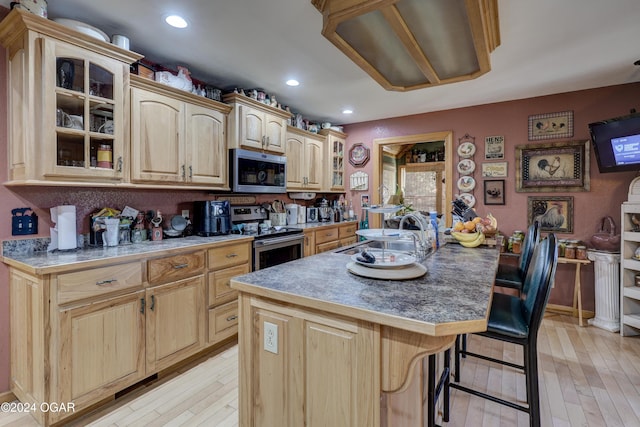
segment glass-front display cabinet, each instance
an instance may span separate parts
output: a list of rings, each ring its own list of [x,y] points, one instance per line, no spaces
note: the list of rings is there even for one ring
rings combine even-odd
[[[330,171],[325,188],[328,191],[344,191],[345,187],[344,181],[345,179],[345,158],[346,134],[332,129],[322,129],[320,132],[321,135],[325,135],[327,139],[327,146],[328,150],[325,155],[325,157],[328,161],[327,170]]]
[[[0,41],[9,51],[9,104],[10,108],[9,127],[9,184],[24,184],[60,181],[79,183],[118,183],[124,179],[128,164],[125,154],[125,114],[129,77],[129,65],[139,59],[141,55],[120,48],[105,41],[99,40],[35,15],[14,10],[0,24]]]

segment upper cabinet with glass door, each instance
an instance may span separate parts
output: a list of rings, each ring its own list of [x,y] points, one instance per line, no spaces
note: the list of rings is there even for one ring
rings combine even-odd
[[[129,77],[129,65],[139,59],[140,55],[80,33],[56,23],[15,9],[0,24],[0,41],[9,51],[9,90],[10,127],[9,150],[10,184],[41,184],[45,183],[102,184],[110,185],[124,180],[128,162],[125,156],[125,108]]]
[[[327,163],[325,168],[326,172],[324,189],[327,191],[334,191],[341,192],[345,191],[345,158],[346,134],[330,129],[322,129],[319,133],[327,138],[325,159]]]

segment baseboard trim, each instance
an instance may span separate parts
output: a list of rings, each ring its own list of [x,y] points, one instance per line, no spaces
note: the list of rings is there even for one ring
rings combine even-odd
[[[573,307],[555,304],[547,304],[546,309],[551,312],[563,314],[573,315],[574,311]],[[591,311],[583,310],[583,319],[595,318],[595,312]],[[577,317],[577,313],[576,315],[575,317]]]
[[[11,402],[17,399],[17,397],[11,391],[8,391],[0,393],[0,403]]]

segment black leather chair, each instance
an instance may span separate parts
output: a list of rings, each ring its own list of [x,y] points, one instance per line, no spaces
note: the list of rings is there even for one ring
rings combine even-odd
[[[524,279],[526,276],[534,250],[539,241],[540,235],[539,224],[536,220],[529,228],[525,236],[518,265],[500,263],[496,275],[495,284],[498,286],[515,289],[522,291]]]
[[[447,387],[456,389],[529,413],[531,427],[540,427],[540,415],[537,352],[537,337],[539,328],[554,280],[557,262],[557,245],[555,235],[550,233],[547,238],[541,241],[536,247],[519,297],[500,293],[494,293],[489,316],[487,331],[476,334],[509,343],[521,344],[524,349],[524,364],[520,365],[460,349],[459,336],[456,341],[455,348],[454,382],[445,385],[445,395],[449,394]],[[475,357],[523,370],[526,378],[527,406],[466,387],[460,384],[460,355]]]

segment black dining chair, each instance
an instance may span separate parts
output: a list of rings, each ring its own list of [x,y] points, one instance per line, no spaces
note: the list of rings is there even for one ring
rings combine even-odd
[[[518,290],[518,293],[522,291],[524,279],[526,276],[534,250],[540,239],[539,221],[535,221],[528,229],[523,243],[518,265],[500,263],[496,274],[495,283],[498,286]]]
[[[490,310],[487,331],[476,333],[477,335],[523,346],[523,365],[520,365],[462,349],[458,337],[455,344],[454,378],[453,382],[445,383],[445,395],[449,394],[448,387],[463,391],[528,413],[531,427],[540,427],[540,412],[537,355],[537,335],[554,280],[557,263],[557,242],[554,234],[549,234],[547,238],[541,241],[536,247],[524,283],[521,295],[517,296],[499,293],[494,293]],[[460,355],[475,357],[525,371],[527,406],[520,405],[511,400],[498,397],[461,385]]]

